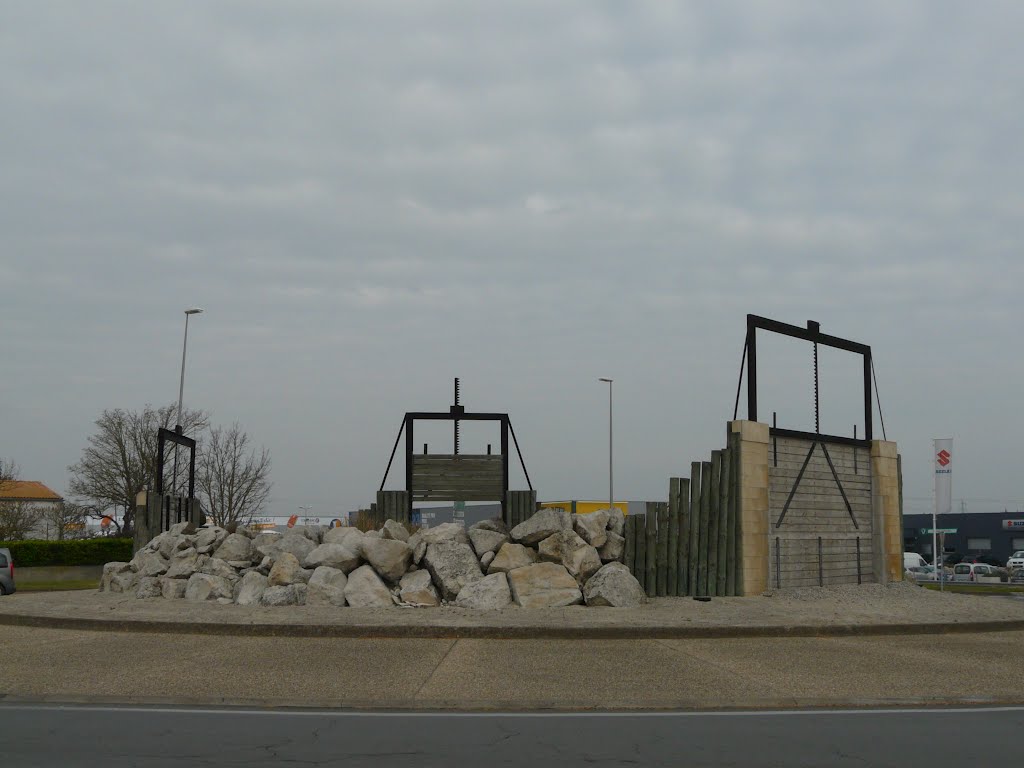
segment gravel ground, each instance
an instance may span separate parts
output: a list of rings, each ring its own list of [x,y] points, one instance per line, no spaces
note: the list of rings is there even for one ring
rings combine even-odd
[[[19,593],[0,599],[0,623],[22,623],[17,617],[106,621],[122,624],[140,621],[196,624],[281,627],[312,626],[371,630],[407,627],[458,629],[572,630],[629,628],[636,631],[730,627],[828,627],[840,625],[943,625],[1001,621],[1024,621],[1024,599],[1009,597],[986,597],[930,591],[909,583],[775,590],[753,598],[715,598],[705,603],[688,598],[657,598],[636,609],[589,608],[582,606],[559,609],[508,609],[497,613],[449,607],[421,609],[362,609],[325,606],[258,607],[159,599],[141,600],[125,595],[86,591],[35,593]]]

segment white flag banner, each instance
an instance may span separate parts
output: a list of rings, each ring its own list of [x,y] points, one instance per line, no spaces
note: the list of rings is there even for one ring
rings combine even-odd
[[[933,452],[935,512],[936,515],[952,513],[952,476],[953,456],[952,439],[935,439]]]

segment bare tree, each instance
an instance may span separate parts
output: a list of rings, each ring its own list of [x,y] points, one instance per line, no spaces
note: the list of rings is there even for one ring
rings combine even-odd
[[[271,487],[269,479],[271,464],[269,451],[264,447],[252,448],[248,434],[235,423],[228,427],[217,427],[212,429],[202,442],[197,463],[196,481],[205,512],[214,524],[224,526],[233,523],[245,525],[260,511],[268,499]]]
[[[81,538],[86,535],[85,522],[89,512],[88,508],[66,501],[62,501],[45,505],[38,514],[36,528],[42,530],[48,539],[64,540],[70,538]]]
[[[157,432],[159,427],[171,429],[174,422],[182,423],[186,435],[194,438],[208,426],[209,416],[205,411],[185,410],[182,420],[176,419],[176,405],[155,408],[147,404],[140,412],[122,409],[104,410],[96,423],[97,431],[90,436],[78,462],[68,467],[72,475],[69,487],[69,495],[81,501],[88,516],[99,520],[106,516],[111,507],[124,509],[123,524],[119,524],[114,515],[110,515],[120,535],[130,535],[133,527],[136,494],[145,487],[150,487],[154,484],[157,455]],[[164,486],[170,488],[171,461],[165,461]],[[187,470],[188,461],[179,462],[179,479]]]
[[[0,458],[0,496],[2,496],[2,486],[8,482],[17,480],[19,473],[19,469],[13,460]]]
[[[0,541],[20,540],[26,538],[33,529],[37,521],[37,513],[29,503],[16,501],[0,502]]]

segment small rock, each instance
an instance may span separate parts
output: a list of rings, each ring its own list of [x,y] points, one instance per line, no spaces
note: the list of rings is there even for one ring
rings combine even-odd
[[[609,512],[608,529],[620,536],[624,536],[625,520],[625,516],[622,510],[617,507],[613,507]]]
[[[462,588],[455,603],[457,607],[471,608],[481,610],[501,610],[509,606],[512,602],[509,584],[505,573],[500,572],[489,575]]]
[[[483,570],[486,572],[489,565],[492,562],[496,555],[496,553],[492,551],[488,551],[480,558],[481,568]]]
[[[170,526],[169,532],[174,536],[192,534],[196,533],[196,529],[194,525],[191,521],[187,521],[174,524],[175,525]]]
[[[429,572],[424,570],[417,570],[402,577],[399,589],[399,599],[406,604],[421,607],[431,607],[440,605],[440,599],[438,593],[431,580]]]
[[[487,530],[508,535],[509,531],[508,527],[501,518],[492,518],[480,521],[471,526],[469,530],[477,529],[480,530]]]
[[[582,590],[587,606],[635,607],[646,602],[646,596],[638,581],[624,564],[616,562],[610,562],[599,569],[586,583]]]
[[[305,604],[308,590],[306,584],[290,584],[288,585],[269,586],[263,592],[260,598],[260,605],[269,607]]]
[[[370,565],[363,565],[349,574],[346,586],[344,590],[345,597],[349,605],[355,607],[390,607],[394,604],[390,591]]]

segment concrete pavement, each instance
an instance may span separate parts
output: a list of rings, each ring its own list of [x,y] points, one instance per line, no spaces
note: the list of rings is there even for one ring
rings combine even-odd
[[[808,706],[933,704],[947,702],[1024,703],[1024,632],[895,637],[657,640],[539,640],[288,638],[79,631],[9,627],[2,629],[5,662],[0,667],[0,701],[40,701],[223,704],[363,709],[582,710],[778,708]]]

